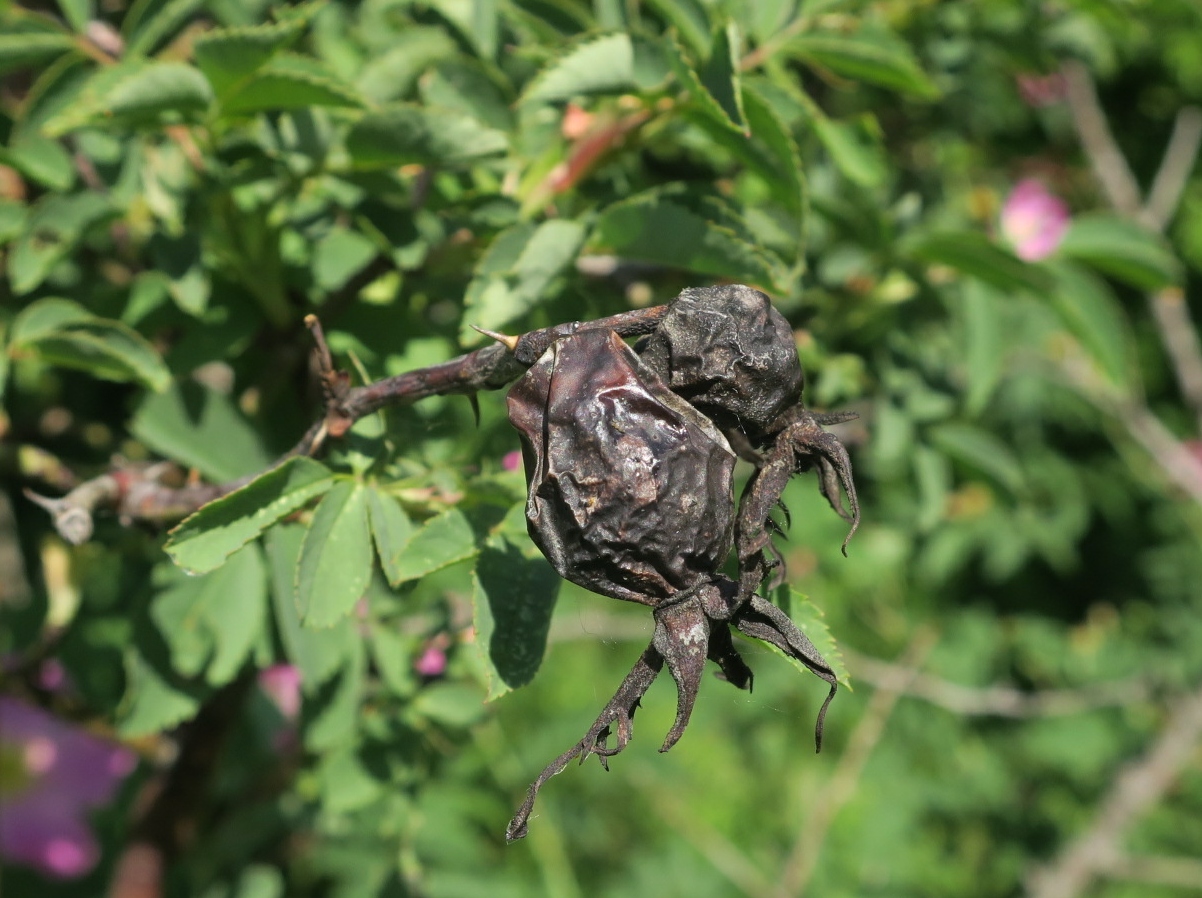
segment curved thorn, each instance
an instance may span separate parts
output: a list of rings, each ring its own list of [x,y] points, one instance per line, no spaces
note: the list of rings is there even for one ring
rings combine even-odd
[[[478,332],[495,340],[506,347],[511,353],[516,351],[520,338],[517,336],[506,335],[477,326],[473,324],[471,327]]]

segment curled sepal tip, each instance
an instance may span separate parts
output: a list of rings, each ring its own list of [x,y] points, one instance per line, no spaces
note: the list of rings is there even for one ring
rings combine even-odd
[[[571,761],[579,757],[581,762],[591,754],[597,754],[604,769],[608,769],[607,758],[623,750],[632,736],[632,720],[642,698],[662,668],[664,659],[651,644],[642,654],[619,688],[580,742],[551,762],[530,786],[525,799],[506,829],[506,842],[514,842],[526,836],[530,817],[540,789],[550,778],[564,770]],[[608,741],[615,723],[617,727],[615,746],[609,747]]]
[[[821,751],[824,723],[827,710],[837,690],[838,682],[834,672],[812,643],[784,612],[760,596],[756,595],[735,613],[732,621],[739,631],[746,635],[771,644],[787,656],[800,662],[816,675],[829,684],[829,692],[818,714],[815,727],[815,739],[816,751]]]

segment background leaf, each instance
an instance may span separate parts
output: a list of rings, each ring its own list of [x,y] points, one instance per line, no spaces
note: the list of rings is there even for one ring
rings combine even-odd
[[[489,675],[489,701],[513,689],[526,685],[537,672],[542,660],[551,616],[562,580],[544,558],[533,553],[523,554],[519,547],[504,539],[492,540],[481,550],[473,576],[473,596],[476,643],[484,657]]]

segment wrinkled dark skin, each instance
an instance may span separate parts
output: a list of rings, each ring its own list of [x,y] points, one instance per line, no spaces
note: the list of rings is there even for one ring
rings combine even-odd
[[[817,467],[820,490],[835,511],[852,524],[843,549],[859,525],[859,509],[850,460],[840,441],[819,426],[851,420],[855,414],[820,415],[801,407],[804,378],[790,326],[764,293],[744,285],[724,285],[685,290],[675,299],[653,333],[641,340],[637,347],[643,361],[677,393],[714,420],[742,456],[758,466],[741,496],[735,540],[740,562],[742,599],[746,599],[774,568],[784,568],[770,537],[771,516],[791,476]],[[846,491],[851,510],[844,509],[839,487]]]
[[[712,419],[724,431],[741,430],[753,445],[760,446],[781,414],[796,405],[803,391],[804,377],[789,324],[772,305],[767,295],[744,285],[727,285],[683,290],[669,306],[667,314],[654,331],[637,346],[642,359],[674,391]]]
[[[683,733],[692,712],[707,658],[718,664],[724,678],[739,688],[751,688],[752,674],[734,647],[729,628],[768,642],[805,665],[831,686],[815,727],[819,747],[825,710],[837,687],[836,676],[804,634],[778,608],[717,572],[731,548],[733,452],[712,422],[673,392],[613,332],[581,331],[556,340],[509,393],[509,418],[521,435],[528,486],[527,517],[530,535],[562,576],[601,594],[652,606],[655,622],[652,641],[582,740],[545,768],[507,829],[508,840],[523,838],[540,787],[574,759],[597,754],[603,766],[629,742],[638,703],[665,664],[678,689],[677,714],[660,751],[668,751]]]

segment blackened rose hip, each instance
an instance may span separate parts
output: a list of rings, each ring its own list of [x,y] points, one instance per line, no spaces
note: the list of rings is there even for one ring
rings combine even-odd
[[[506,831],[510,840],[523,837],[540,787],[574,758],[597,754],[603,764],[632,738],[632,718],[641,698],[666,664],[678,690],[677,714],[661,750],[671,749],[687,727],[707,659],[717,662],[725,679],[740,688],[750,688],[752,674],[734,648],[729,627],[768,642],[803,663],[829,684],[828,704],[837,686],[834,673],[809,641],[779,609],[718,572],[731,549],[733,508],[731,485],[734,456],[722,434],[703,413],[670,390],[613,331],[581,329],[556,339],[509,393],[509,418],[521,435],[528,486],[527,521],[532,538],[562,576],[601,594],[652,606],[656,624],[652,641],[582,740],[545,768]],[[824,703],[815,732],[820,745]]]

